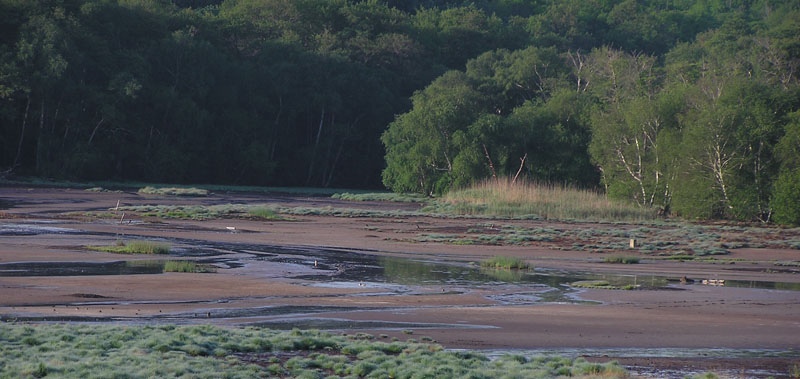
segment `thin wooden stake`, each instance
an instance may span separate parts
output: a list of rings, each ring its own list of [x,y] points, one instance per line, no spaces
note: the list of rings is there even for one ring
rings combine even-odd
[[[522,170],[524,166],[524,163],[527,157],[527,153],[526,152],[522,158],[520,158],[521,162],[520,166],[513,179],[512,180],[512,185],[515,184],[516,181]]]

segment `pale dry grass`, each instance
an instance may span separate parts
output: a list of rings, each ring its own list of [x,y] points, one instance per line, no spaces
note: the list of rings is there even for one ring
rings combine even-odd
[[[603,194],[589,190],[578,189],[570,186],[521,181],[514,183],[507,179],[490,180],[477,183],[467,188],[451,191],[444,196],[443,200],[453,206],[458,213],[513,217],[527,215],[536,215],[545,219],[565,219],[611,221],[651,220],[657,217],[655,210],[609,199]]]

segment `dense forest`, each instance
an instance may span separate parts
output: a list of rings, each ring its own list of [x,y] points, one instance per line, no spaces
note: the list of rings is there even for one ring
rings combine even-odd
[[[481,1],[391,0],[0,0],[0,173],[84,180],[107,179],[167,182],[378,188],[436,194],[488,177],[522,177],[604,190],[611,196],[686,217],[740,219],[800,224],[800,4],[795,0],[485,0]]]

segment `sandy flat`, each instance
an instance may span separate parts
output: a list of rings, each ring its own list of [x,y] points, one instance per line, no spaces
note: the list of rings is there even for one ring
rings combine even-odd
[[[602,256],[592,252],[554,249],[553,245],[497,246],[413,242],[412,236],[422,233],[465,233],[468,229],[496,222],[491,220],[420,217],[353,218],[324,216],[295,216],[296,221],[260,221],[248,219],[184,220],[161,220],[131,214],[125,216],[132,223],[80,215],[86,212],[108,212],[119,200],[122,205],[179,204],[271,203],[284,206],[349,207],[374,210],[418,210],[419,204],[356,202],[297,196],[250,194],[215,194],[207,198],[146,197],[133,193],[93,193],[74,189],[0,188],[0,199],[13,206],[0,212],[0,224],[10,228],[28,225],[61,229],[24,235],[12,233],[0,234],[0,265],[28,262],[94,263],[170,259],[204,259],[200,256],[178,257],[125,255],[88,251],[84,246],[112,244],[119,240],[144,238],[165,241],[181,249],[212,248],[234,244],[242,248],[220,257],[245,264],[230,268],[219,262],[216,274],[180,273],[128,275],[20,276],[0,275],[0,315],[7,317],[119,317],[132,320],[166,314],[196,314],[196,322],[242,323],[300,317],[346,320],[437,324],[443,325],[415,331],[415,335],[430,336],[447,347],[476,349],[591,348],[711,348],[800,350],[800,290],[718,287],[699,284],[702,279],[721,279],[757,283],[800,283],[797,267],[776,266],[773,262],[800,261],[800,251],[789,249],[747,248],[734,250],[727,258],[739,260],[731,264],[652,260],[642,254],[642,262],[633,266],[602,263]],[[631,276],[646,282],[650,277],[695,278],[698,284],[682,285],[676,282],[661,290],[583,290],[570,293],[571,298],[592,303],[540,303],[521,301],[517,306],[497,299],[535,297],[548,288],[532,286],[435,282],[362,283],[356,276],[337,281],[335,262],[323,255],[274,261],[254,254],[269,253],[265,246],[292,247],[311,251],[322,247],[360,252],[368,256],[400,257],[463,265],[497,255],[521,257],[540,270],[601,273]],[[215,311],[285,307],[337,307],[315,310],[313,314],[265,315],[254,318],[213,319]],[[592,225],[541,221],[506,221],[526,227],[557,225],[562,228],[586,228]],[[741,367],[747,359],[733,359],[719,367]],[[410,338],[397,330],[378,329],[369,331]],[[653,361],[652,366],[664,367],[689,361]],[[313,265],[316,259],[330,263],[326,271]],[[642,365],[643,359],[630,358],[631,365]],[[265,252],[247,251],[248,244]],[[790,228],[782,233],[798,233]]]

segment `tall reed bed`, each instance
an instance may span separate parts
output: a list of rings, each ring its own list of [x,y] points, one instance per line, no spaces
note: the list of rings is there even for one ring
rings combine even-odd
[[[451,191],[441,198],[452,207],[455,212],[464,214],[513,217],[533,215],[546,219],[567,219],[605,221],[631,221],[652,220],[658,216],[655,210],[607,198],[604,194],[589,190],[578,189],[567,185],[546,184],[528,181],[518,181],[514,183],[507,179],[488,179],[466,188]]]

